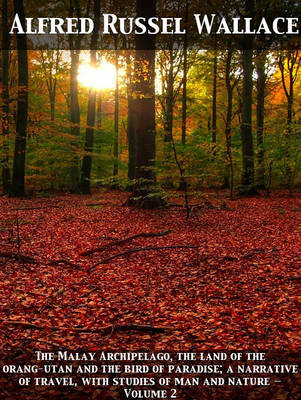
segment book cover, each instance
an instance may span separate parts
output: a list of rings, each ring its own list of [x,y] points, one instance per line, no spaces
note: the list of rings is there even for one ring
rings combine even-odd
[[[297,221],[300,211],[301,52],[300,47],[300,3],[292,0],[147,0],[104,1],[61,0],[55,1],[3,0],[1,4],[0,161],[1,174],[0,223],[0,398],[5,400],[80,399],[103,400],[147,399],[210,400],[296,400],[300,394],[299,354],[300,348],[299,234]]]

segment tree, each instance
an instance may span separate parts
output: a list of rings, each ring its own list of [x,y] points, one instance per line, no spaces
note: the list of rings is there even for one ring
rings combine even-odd
[[[186,0],[185,9],[185,21],[186,29],[184,37],[183,50],[183,82],[182,105],[182,116],[181,137],[181,141],[183,146],[187,145],[186,144],[187,126],[187,95],[188,61],[188,31],[189,9],[189,2],[190,1]],[[179,190],[187,191],[187,184],[185,178],[181,177],[179,188]],[[183,171],[184,176],[185,171]]]
[[[286,174],[286,178],[288,186],[291,187],[293,182],[293,175],[292,170],[290,166],[290,140],[292,136],[293,132],[294,95],[294,89],[298,74],[301,62],[301,56],[299,50],[287,50],[279,52],[278,60],[278,64],[281,74],[281,79],[284,92],[286,97],[287,103],[287,126],[285,132],[285,158],[284,158]]]
[[[160,196],[154,196],[154,186],[156,179],[155,169],[154,171],[156,153],[155,140],[155,131],[156,127],[155,120],[155,39],[153,35],[146,34],[135,36],[135,46],[136,50],[135,57],[135,77],[133,107],[134,111],[135,153],[135,185],[133,193],[130,198],[128,204],[134,205],[145,208],[155,208],[163,203]],[[137,14],[148,19],[156,14],[156,0],[151,0],[147,2],[143,0],[137,0],[136,4]]]
[[[186,144],[187,122],[187,85],[188,65],[187,61],[188,53],[188,30],[189,8],[189,2],[190,1],[186,0],[185,9],[185,16],[186,32],[184,36],[183,55],[183,84],[182,107],[182,144],[184,145]]]
[[[78,85],[77,78],[79,62],[79,50],[71,50],[71,62],[70,97],[70,119],[71,125],[70,132],[73,137],[72,144],[72,150],[73,154],[71,166],[70,177],[70,189],[71,193],[75,193],[79,192],[79,184],[78,157],[77,153],[78,143],[78,139],[80,135],[80,111],[78,97]]]
[[[218,51],[214,50],[213,67],[213,78],[212,99],[212,142],[215,146],[216,142],[217,124],[217,79],[218,61],[217,52]]]
[[[264,158],[264,115],[265,103],[266,81],[266,74],[265,69],[266,55],[264,51],[257,53],[256,60],[256,65],[257,79],[256,83],[257,89],[257,103],[256,107],[257,117],[257,160],[258,164],[257,173],[257,186],[260,190],[265,188],[265,181]]]
[[[131,56],[129,51],[127,48],[126,53],[126,64],[127,86],[127,93],[128,109],[127,128],[128,150],[128,177],[129,181],[133,181],[135,176],[135,153],[134,120],[133,95],[133,84],[132,69]]]
[[[10,109],[9,105],[10,101],[9,90],[9,56],[10,38],[8,28],[8,7],[7,0],[3,0],[2,9],[2,88],[1,92],[2,98],[2,125],[3,147],[3,154],[1,160],[2,167],[2,171],[3,193],[9,193],[10,183],[9,155],[9,115]]]
[[[184,50],[174,49],[175,46],[174,37],[166,43],[168,50],[163,50],[159,52],[157,59],[158,70],[160,71],[160,77],[162,92],[157,96],[162,111],[160,114],[164,131],[164,154],[163,158],[166,171],[170,170],[173,166],[172,154],[174,125],[175,117],[175,106],[177,103],[184,80],[186,77],[186,89],[187,87],[187,79],[188,65]],[[165,186],[172,187],[173,185],[172,173],[170,171],[165,180]],[[182,70],[184,61],[186,61],[186,73],[182,76],[181,72]],[[186,90],[185,98],[187,111],[187,92]],[[186,120],[185,122],[185,136],[186,134]]]
[[[175,102],[174,95],[175,97],[174,88],[174,84],[175,78],[174,74],[175,52],[173,49],[173,44],[171,44],[171,49],[167,51],[168,55],[164,61],[168,66],[166,85],[166,94],[164,108],[164,142],[169,144],[172,140],[173,132],[173,124],[174,100]]]
[[[118,167],[119,145],[119,53],[117,49],[117,38],[116,36],[115,49],[115,63],[116,77],[115,92],[114,96],[115,100],[114,119],[114,160],[113,173],[115,182],[118,175]]]
[[[90,194],[91,169],[92,167],[92,155],[94,139],[95,120],[96,116],[96,98],[97,92],[95,88],[91,87],[89,91],[89,96],[87,118],[87,124],[85,140],[85,154],[83,160],[82,166],[81,183],[81,192],[85,194]],[[97,59],[97,47],[98,37],[100,25],[100,0],[94,0],[94,14],[95,24],[91,39],[90,60],[91,67],[94,68],[96,67]]]
[[[254,185],[254,151],[253,146],[252,123],[252,102],[253,80],[253,61],[252,38],[246,37],[244,40],[242,54],[243,80],[242,107],[241,140],[242,138],[242,173],[240,193],[243,194],[250,195],[256,193]],[[254,0],[245,0],[245,7],[246,15],[250,17],[254,14]]]
[[[73,154],[72,153],[72,158],[70,172],[70,193],[80,193],[79,170],[79,158],[77,153],[79,144],[78,142],[80,134],[80,111],[78,95],[78,72],[80,57],[80,39],[77,35],[74,39],[70,34],[69,37],[69,41],[71,58],[70,81],[70,121],[71,125],[70,130],[71,136],[73,137],[71,145]],[[70,0],[70,5],[69,14],[72,19],[74,13],[74,9],[73,0]],[[79,7],[79,5],[76,1],[76,13],[79,18],[81,13]]]
[[[15,145],[13,169],[13,177],[10,192],[11,196],[22,197],[25,193],[25,167],[26,149],[27,129],[28,107],[28,69],[27,46],[27,39],[26,34],[18,34],[17,37],[18,65],[18,96],[17,109],[16,130]],[[25,26],[25,17],[23,0],[14,0],[14,10],[17,15],[18,13],[22,26]]]
[[[57,91],[57,86],[58,76],[60,68],[60,64],[62,63],[62,53],[58,50],[55,52],[51,50],[40,50],[41,64],[42,69],[44,74],[44,78],[46,81],[47,89],[49,97],[50,109],[50,115],[51,121],[55,121],[55,107]]]
[[[225,65],[225,80],[227,96],[227,108],[225,122],[225,132],[226,144],[227,162],[228,166],[227,171],[228,173],[226,178],[229,184],[230,190],[230,195],[231,201],[233,198],[234,176],[233,160],[232,153],[232,137],[231,133],[232,129],[233,111],[233,92],[239,81],[239,75],[235,76],[235,72],[233,60],[234,53],[233,49],[228,49],[226,54]],[[232,72],[234,69],[234,73]]]
[[[288,130],[290,133],[292,129],[293,115],[294,93],[294,85],[298,76],[298,71],[300,66],[301,60],[301,55],[299,54],[299,50],[288,50],[279,52],[278,63],[281,74],[281,78],[283,87],[287,101],[287,124]]]

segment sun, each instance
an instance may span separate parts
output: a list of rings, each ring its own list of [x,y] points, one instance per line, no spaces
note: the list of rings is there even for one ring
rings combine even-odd
[[[82,63],[79,67],[78,78],[78,82],[86,87],[93,88],[98,90],[115,89],[116,85],[116,70],[114,66],[110,63],[104,60],[100,64],[97,68],[92,68],[88,63]]]

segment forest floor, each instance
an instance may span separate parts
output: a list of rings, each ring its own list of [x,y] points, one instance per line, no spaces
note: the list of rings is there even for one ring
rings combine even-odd
[[[91,197],[66,195],[48,198],[20,200],[1,197],[0,202],[0,287],[0,344],[3,349],[27,347],[45,349],[51,346],[74,350],[79,349],[98,350],[143,349],[147,350],[274,349],[296,350],[301,345],[298,336],[298,296],[297,285],[300,280],[297,262],[299,245],[297,223],[301,205],[296,195],[290,197],[283,193],[277,193],[268,198],[261,196],[230,201],[222,195],[210,197],[210,204],[198,198],[192,199],[192,203],[204,204],[202,208],[195,210],[189,221],[185,221],[185,208],[176,207],[151,211],[139,210],[122,206],[128,194],[122,192],[101,190]],[[160,233],[160,236],[130,238],[141,233]],[[84,256],[85,250],[97,250],[92,253]]]

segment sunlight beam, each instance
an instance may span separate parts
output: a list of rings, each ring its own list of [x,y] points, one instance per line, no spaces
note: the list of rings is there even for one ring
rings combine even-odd
[[[92,68],[89,64],[83,63],[79,66],[78,81],[82,85],[87,87],[92,88],[99,90],[104,90],[109,89],[114,90],[116,85],[116,70],[114,66],[110,63],[106,61],[102,61],[100,65],[96,68]]]

